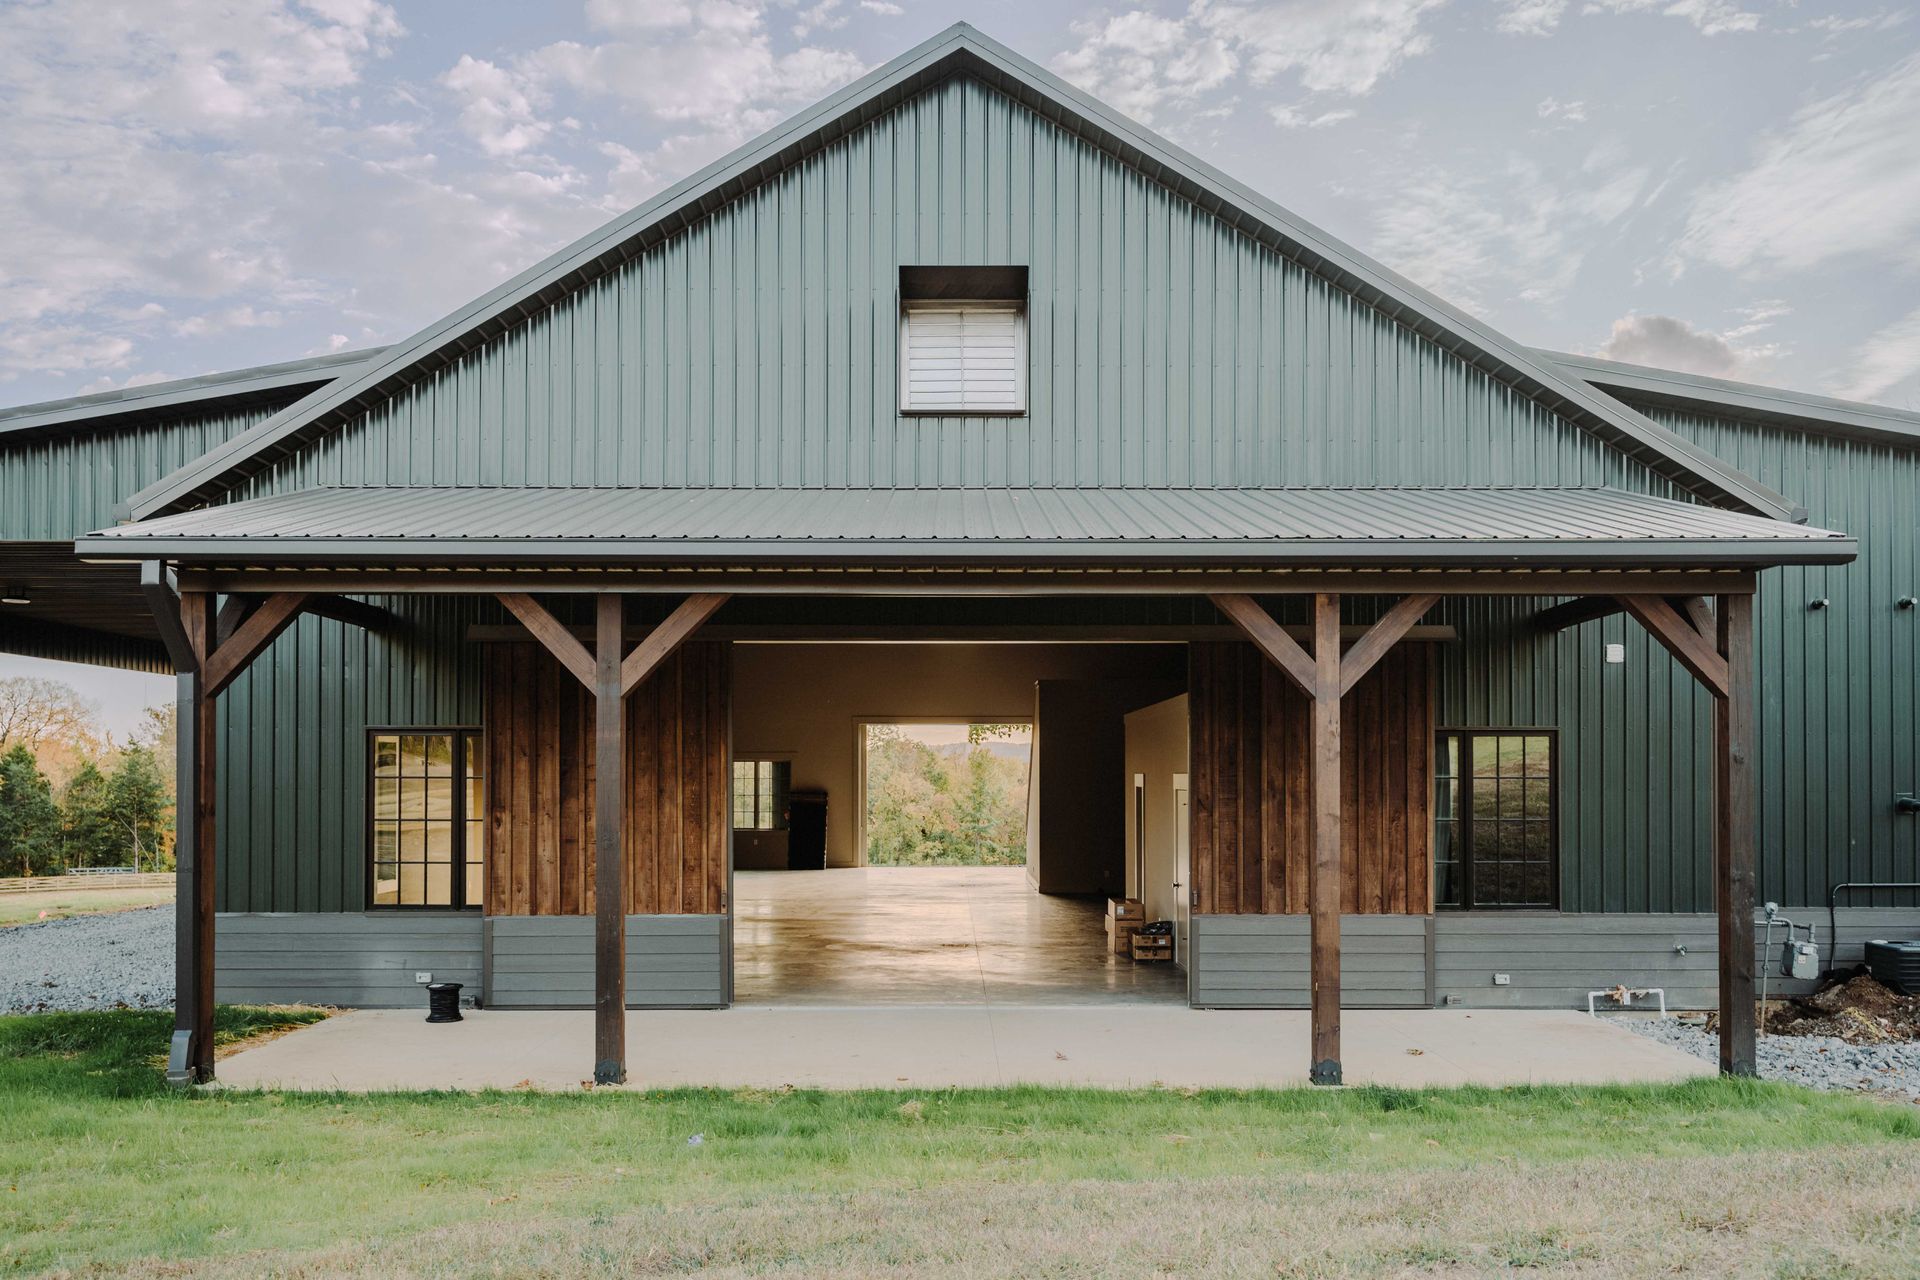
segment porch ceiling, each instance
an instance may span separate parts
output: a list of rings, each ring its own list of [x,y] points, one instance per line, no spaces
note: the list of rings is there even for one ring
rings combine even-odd
[[[489,565],[1102,565],[1417,568],[1751,568],[1784,563],[1842,563],[1855,557],[1856,542],[1845,534],[1610,488],[874,489],[318,488],[213,507],[91,533],[75,544],[81,557],[281,566]]]

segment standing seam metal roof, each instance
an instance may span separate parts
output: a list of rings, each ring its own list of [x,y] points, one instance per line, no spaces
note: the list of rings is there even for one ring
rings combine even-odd
[[[1695,504],[1607,488],[915,489],[685,489],[428,487],[424,488],[320,488],[238,502],[100,531],[78,541],[82,556],[291,556],[301,559],[522,557],[715,560],[869,558],[908,555],[967,560],[1057,556],[1394,562],[1539,563],[1607,558],[1622,565],[1835,562],[1852,559],[1855,544],[1846,535]]]

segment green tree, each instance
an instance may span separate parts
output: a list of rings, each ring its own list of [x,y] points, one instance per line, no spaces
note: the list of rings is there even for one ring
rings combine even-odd
[[[61,847],[61,816],[49,782],[24,744],[16,744],[0,756],[0,875],[23,876],[48,873],[58,869]]]
[[[116,836],[115,825],[108,809],[108,779],[92,761],[85,761],[61,792],[63,853],[66,865],[73,867],[116,865],[124,860],[125,838]]]
[[[995,749],[988,744],[1024,729],[1024,725],[968,725],[968,743],[936,748],[907,736],[894,725],[874,726],[869,729],[866,783],[868,861],[875,865],[1020,865],[1025,862],[1027,760]]]
[[[172,866],[166,838],[172,833],[169,818],[170,797],[153,749],[137,743],[124,750],[112,773],[107,777],[106,810],[131,859],[137,847],[141,864],[157,871]]]

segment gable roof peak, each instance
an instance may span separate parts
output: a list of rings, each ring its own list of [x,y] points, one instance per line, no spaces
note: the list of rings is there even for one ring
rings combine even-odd
[[[377,357],[138,493],[127,503],[132,518],[143,519],[203,502],[396,391],[434,372],[505,329],[705,217],[709,212],[953,74],[969,74],[1118,159],[1472,365],[1521,391],[1696,495],[1777,519],[1805,518],[1788,500],[1554,363],[1506,337],[962,22],[957,23],[384,352]]]

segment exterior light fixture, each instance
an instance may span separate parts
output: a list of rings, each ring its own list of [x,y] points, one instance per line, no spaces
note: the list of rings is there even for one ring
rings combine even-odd
[[[1808,608],[1811,610],[1824,610],[1829,606],[1829,602],[1828,598],[1822,597],[1818,597],[1809,601]]]
[[[31,603],[31,598],[26,586],[19,584],[9,584],[0,595],[0,604],[9,605],[26,605]]]
[[[1905,595],[1898,598],[1895,603],[1897,608],[1905,610],[1913,609],[1920,600],[1912,595]]]

